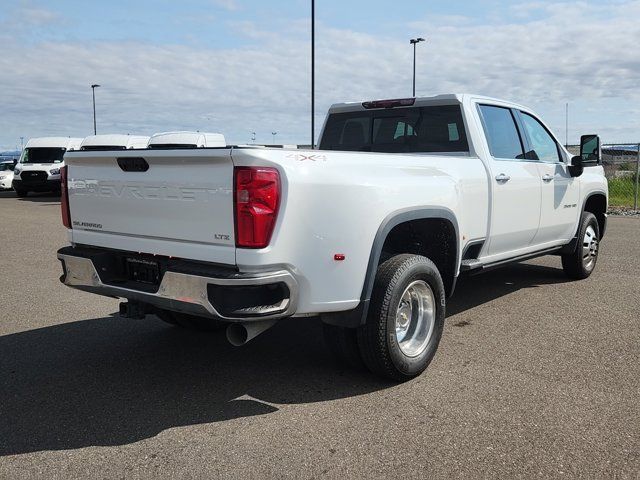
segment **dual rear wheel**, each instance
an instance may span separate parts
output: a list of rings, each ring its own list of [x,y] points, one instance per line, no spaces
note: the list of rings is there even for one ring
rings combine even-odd
[[[415,377],[425,370],[435,355],[443,330],[445,314],[445,290],[439,271],[430,259],[418,255],[402,254],[391,257],[379,266],[374,284],[367,322],[357,329],[352,329],[323,324],[325,341],[337,359],[354,367],[364,366],[374,373],[396,381],[404,381]]]

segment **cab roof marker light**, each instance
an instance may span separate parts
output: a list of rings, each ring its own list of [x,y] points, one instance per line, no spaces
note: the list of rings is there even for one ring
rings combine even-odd
[[[399,99],[379,100],[363,102],[362,105],[365,109],[374,109],[389,108],[400,107],[413,106],[415,103],[415,98],[407,98],[403,99]]]

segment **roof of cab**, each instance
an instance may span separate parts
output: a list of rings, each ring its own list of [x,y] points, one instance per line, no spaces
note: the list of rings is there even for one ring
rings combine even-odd
[[[117,147],[128,149],[142,149],[146,148],[150,137],[145,136],[122,134],[102,134],[100,135],[94,135],[86,137],[82,142],[80,149],[92,149],[103,148],[107,149]]]
[[[157,148],[163,146],[186,146],[199,148],[204,147],[227,147],[224,135],[217,133],[211,133],[184,131],[178,131],[176,132],[166,132],[154,134],[149,140],[148,144],[149,148]]]
[[[67,137],[38,137],[36,138],[31,138],[24,147],[27,148],[65,148],[68,150],[77,150],[82,142],[83,138]]]
[[[458,93],[456,94],[444,94],[427,97],[416,97],[412,106],[441,105],[454,104],[461,104],[468,100],[478,101],[503,105],[521,109],[528,110],[528,108],[524,106],[515,103],[500,99],[479,95],[464,93]],[[329,109],[329,113],[351,112],[358,111],[364,111],[368,110],[362,105],[368,101],[362,101],[360,102],[350,102],[333,104]],[[411,96],[407,99],[397,99],[400,100],[411,100]]]
[[[443,94],[445,95],[440,95],[428,97],[416,97],[412,106],[420,106],[424,104],[429,104],[431,105],[440,103],[444,104],[449,103],[462,103],[462,95],[456,94]],[[366,110],[363,104],[369,100],[364,100],[357,102],[351,102],[337,103],[332,105],[329,110],[329,113],[335,113],[353,111],[364,111]],[[399,100],[404,100],[411,99],[411,97],[404,99],[396,99]],[[378,100],[372,100],[375,101],[381,101],[382,99]]]

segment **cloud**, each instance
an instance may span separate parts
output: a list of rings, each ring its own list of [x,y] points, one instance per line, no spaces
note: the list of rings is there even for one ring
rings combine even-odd
[[[237,1],[235,0],[212,0],[212,4],[219,7],[229,11],[234,11],[239,10],[239,5]]]
[[[42,8],[31,8],[27,7],[20,10],[20,16],[23,22],[34,25],[46,25],[58,22],[62,18],[58,13]]]
[[[216,48],[147,44],[139,42],[52,42],[28,43],[19,38],[7,38],[0,42],[0,89],[0,149],[12,148],[19,137],[52,134],[85,136],[92,132],[91,82],[103,85],[96,91],[99,132],[151,133],[175,129],[196,129],[223,132],[231,142],[248,142],[251,131],[257,131],[257,142],[271,142],[270,131],[279,131],[278,140],[287,143],[308,143],[310,62],[308,37],[304,33],[308,20],[299,20],[287,28],[260,29],[260,24],[244,22],[234,26],[249,44],[239,48]],[[317,124],[319,130],[327,107],[339,101],[410,96],[412,56],[406,32],[428,32],[428,43],[418,45],[418,94],[427,95],[448,92],[472,92],[511,99],[535,107],[564,139],[564,103],[572,102],[572,124],[577,138],[577,127],[600,132],[609,141],[639,141],[640,132],[637,114],[624,114],[622,109],[639,100],[640,58],[637,54],[637,40],[640,36],[640,1],[609,4],[605,15],[601,7],[576,2],[537,6],[547,10],[525,21],[489,24],[457,17],[451,21],[411,22],[396,35],[383,36],[317,25]],[[589,113],[588,107],[601,113]]]
[[[5,20],[0,25],[3,31],[9,29],[14,33],[20,32],[25,26],[38,27],[43,27],[61,23],[64,20],[61,14],[52,10],[34,5],[28,1],[22,1],[12,8],[7,8]]]
[[[536,1],[532,1],[534,2],[518,3],[514,4],[509,7],[510,12],[518,18],[525,18],[530,17],[533,13],[537,13],[541,12],[545,10],[550,6],[550,2]]]

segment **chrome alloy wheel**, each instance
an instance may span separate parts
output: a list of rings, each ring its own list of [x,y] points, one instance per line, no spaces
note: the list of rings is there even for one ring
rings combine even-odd
[[[423,353],[427,346],[434,330],[436,311],[436,303],[434,294],[431,288],[425,281],[417,280],[408,285],[401,297],[396,313],[395,324],[396,338],[401,351],[408,357],[416,357]]]
[[[585,270],[590,271],[594,268],[596,261],[598,253],[599,242],[594,228],[590,224],[586,229],[582,247],[582,259]]]

